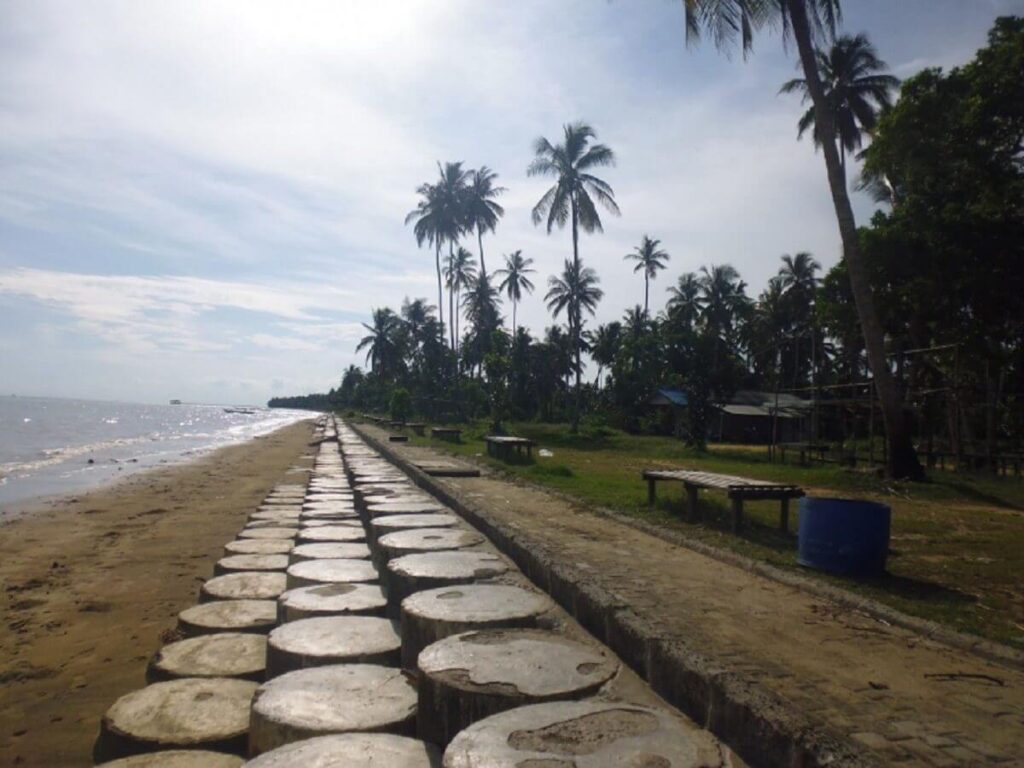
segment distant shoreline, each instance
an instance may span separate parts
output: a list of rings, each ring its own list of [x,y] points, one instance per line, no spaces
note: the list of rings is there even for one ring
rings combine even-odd
[[[189,463],[227,445],[244,444],[256,436],[267,434],[289,424],[314,418],[315,414],[262,409],[255,413],[232,411],[221,406],[155,405],[53,398],[7,397],[0,399],[0,426],[5,432],[0,444],[0,520],[23,516],[33,505],[101,488],[146,471]]]
[[[311,414],[308,419],[300,419],[290,424],[279,427],[269,432],[253,436],[238,442],[196,450],[175,460],[168,460],[154,464],[124,462],[117,466],[128,467],[126,471],[110,475],[94,484],[83,486],[79,489],[47,493],[0,503],[0,531],[16,521],[71,503],[77,503],[80,497],[99,492],[116,492],[131,481],[154,474],[191,466],[206,460],[222,451],[239,448],[275,435],[296,425],[312,421],[315,415]]]

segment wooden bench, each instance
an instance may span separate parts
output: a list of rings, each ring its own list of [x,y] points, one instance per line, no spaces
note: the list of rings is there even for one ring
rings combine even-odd
[[[521,458],[525,449],[527,459],[532,459],[532,452],[535,442],[527,438],[508,436],[486,436],[487,449],[490,456],[506,461],[510,458],[513,451]]]
[[[791,499],[799,498],[805,495],[802,489],[795,485],[780,484],[734,476],[713,473],[683,470],[644,470],[642,474],[648,485],[648,504],[653,507],[656,499],[656,483],[668,481],[682,483],[687,494],[689,518],[696,519],[698,512],[698,494],[700,489],[725,490],[730,500],[732,508],[732,529],[737,532],[743,525],[743,505],[745,500],[780,500],[780,514],[779,529],[788,533],[789,521],[789,503]]]
[[[430,433],[432,438],[436,438],[460,442],[462,429],[446,427],[432,427]]]
[[[414,433],[418,436],[424,436],[425,430],[425,424],[420,422],[410,422],[406,424],[406,428],[412,429]]]

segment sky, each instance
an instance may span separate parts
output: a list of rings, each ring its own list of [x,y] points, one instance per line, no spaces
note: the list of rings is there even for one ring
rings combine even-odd
[[[533,227],[529,212],[548,185],[525,174],[537,136],[558,139],[563,123],[584,119],[616,154],[617,164],[600,175],[613,186],[623,215],[604,217],[605,233],[581,238],[581,256],[599,272],[605,294],[593,323],[614,320],[643,299],[643,282],[623,258],[647,234],[661,240],[672,261],[652,286],[652,310],[659,310],[678,275],[711,264],[734,264],[756,297],[786,252],[809,251],[827,268],[839,258],[839,239],[820,154],[795,134],[801,99],[777,94],[780,84],[797,75],[794,50],[770,32],[756,38],[753,54],[725,56],[708,43],[687,47],[679,0],[284,0],[0,1],[0,393],[133,400],[262,403],[272,396],[328,390],[350,363],[365,364],[356,348],[372,309],[437,295],[432,251],[418,248],[404,217],[416,204],[415,188],[435,177],[438,160],[488,166],[498,172],[506,215],[483,243],[490,272],[516,248],[535,261],[537,291],[519,305],[518,320],[539,335],[552,321],[543,303],[544,285],[572,252],[569,232]],[[954,67],[971,59],[997,15],[1024,13],[1024,0],[845,0],[843,32],[866,32],[896,76],[907,77],[928,66]],[[856,194],[857,220],[867,221],[874,204]]]

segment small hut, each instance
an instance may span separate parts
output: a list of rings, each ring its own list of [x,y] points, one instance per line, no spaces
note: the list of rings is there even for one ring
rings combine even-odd
[[[682,435],[687,413],[688,402],[686,394],[682,390],[671,388],[663,388],[657,390],[649,399],[647,404],[662,413],[661,422],[665,430],[678,437]]]

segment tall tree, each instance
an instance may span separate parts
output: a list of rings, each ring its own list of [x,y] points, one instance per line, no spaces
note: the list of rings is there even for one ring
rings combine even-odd
[[[496,228],[498,221],[504,214],[504,208],[493,199],[508,190],[495,184],[498,175],[485,165],[480,168],[469,172],[465,201],[465,214],[468,226],[476,231],[478,241],[481,276],[487,276],[481,235],[486,231],[493,232]]]
[[[616,320],[606,324],[599,325],[594,331],[590,332],[588,340],[590,345],[592,358],[598,367],[597,375],[595,381],[599,390],[601,383],[601,375],[604,369],[610,367],[614,361],[618,348],[622,331],[622,324]]]
[[[688,328],[692,328],[696,323],[700,315],[699,297],[701,292],[700,278],[694,272],[688,272],[678,276],[677,285],[667,289],[670,296],[667,305],[667,313],[670,318]]]
[[[447,162],[438,166],[440,177],[435,186],[438,191],[440,212],[439,219],[441,232],[449,251],[449,265],[455,261],[455,247],[461,237],[468,229],[468,218],[466,212],[469,172],[462,168],[462,162]],[[456,348],[454,297],[450,293],[449,298],[450,340],[452,351]]]
[[[535,157],[527,171],[529,176],[548,176],[556,181],[545,193],[531,211],[535,226],[545,222],[549,235],[556,224],[560,229],[570,222],[572,235],[573,257],[571,267],[577,280],[583,277],[579,254],[579,230],[589,233],[603,231],[603,226],[595,202],[617,216],[620,212],[612,188],[608,183],[591,173],[596,168],[614,165],[614,153],[606,145],[590,142],[597,137],[592,127],[582,122],[563,125],[563,143],[553,144],[544,137],[538,138],[534,145]],[[565,307],[570,317],[569,325],[575,334],[577,371],[572,426],[573,431],[578,430],[580,414],[580,371],[579,358],[581,345],[582,307],[579,303],[571,303]],[[596,284],[596,273],[591,272]]]
[[[695,40],[703,31],[710,32],[718,48],[732,47],[738,35],[744,52],[750,49],[755,31],[767,25],[781,24],[785,35],[795,40],[808,92],[814,111],[817,136],[837,137],[836,122],[818,68],[815,38],[834,40],[836,24],[841,14],[839,0],[682,0],[685,8],[687,36]],[[848,272],[889,443],[888,470],[894,477],[923,478],[923,471],[912,443],[907,411],[886,356],[883,328],[873,299],[868,265],[862,255],[838,146],[834,140],[824,140],[821,145]]]
[[[656,278],[658,272],[666,268],[666,262],[671,258],[666,251],[660,249],[660,240],[651,238],[645,234],[642,238],[640,245],[634,248],[633,252],[625,255],[624,259],[635,261],[636,265],[633,271],[638,272],[642,271],[644,276],[644,312],[649,313],[649,282]]]
[[[401,324],[398,317],[389,308],[373,309],[372,316],[372,324],[362,324],[369,333],[360,340],[356,350],[361,351],[367,349],[367,360],[371,366],[371,370],[376,373],[383,382],[388,382],[391,377],[398,372],[402,359],[402,353],[398,337]]]
[[[749,300],[745,293],[746,285],[735,268],[728,264],[701,267],[699,282],[699,297],[700,317],[705,328],[728,344],[734,340],[734,333],[746,310]]]
[[[450,296],[454,296],[455,306],[461,306],[461,296],[462,290],[471,287],[476,277],[476,272],[473,263],[473,255],[465,248],[460,246],[455,253],[446,268],[445,277]],[[459,312],[455,312],[453,323],[456,341],[454,351],[458,353],[459,333]]]
[[[836,39],[828,51],[817,50],[816,57],[825,97],[833,117],[836,133],[833,139],[838,142],[844,179],[846,175],[846,157],[861,148],[863,134],[873,132],[879,111],[890,107],[892,102],[890,92],[899,85],[899,79],[884,72],[888,66],[879,57],[875,48],[863,33],[855,36],[844,35]],[[802,92],[804,103],[810,98],[806,79],[795,78],[782,85],[781,93]],[[798,138],[815,126],[815,113],[812,105],[798,121]],[[815,144],[820,146],[822,138],[816,129],[813,134]]]
[[[488,277],[481,274],[471,280],[468,292],[463,300],[463,309],[472,329],[468,336],[464,361],[470,369],[481,367],[487,354],[491,351],[493,332],[498,329],[501,322],[499,311],[500,300],[497,289],[492,286]]]
[[[512,317],[513,321],[512,332],[512,338],[516,339],[516,316],[517,306],[522,297],[522,291],[532,293],[535,286],[526,275],[536,272],[531,267],[533,259],[522,257],[522,250],[517,250],[505,256],[505,267],[496,271],[495,276],[500,277],[501,281],[498,286],[498,291],[504,291],[512,302],[513,310]]]
[[[818,330],[815,320],[815,300],[820,281],[817,274],[821,267],[809,252],[799,252],[794,255],[784,254],[778,276],[783,292],[782,297],[789,320],[792,324],[793,386],[798,386],[806,381],[805,368],[813,380],[818,341]],[[801,343],[806,338],[807,344]]]
[[[582,327],[582,313],[585,309],[590,315],[594,314],[598,303],[603,296],[603,291],[598,287],[599,279],[596,272],[591,268],[583,266],[581,261],[570,262],[566,260],[561,276],[551,276],[548,281],[549,289],[545,297],[549,310],[557,318],[563,311],[567,312],[569,335],[574,355],[575,381],[575,391],[572,428],[578,431],[580,404],[581,375],[582,371],[581,354],[585,344]]]
[[[416,208],[405,217],[406,226],[414,221],[414,235],[419,246],[426,242],[434,247],[438,297],[439,329],[443,341],[444,325],[442,274],[440,251],[446,235],[446,227],[444,221],[442,194],[440,188],[435,184],[424,183],[417,188],[420,200]]]
[[[876,211],[871,228],[862,230],[862,245],[887,326],[915,348],[959,342],[958,365],[947,359],[944,387],[955,381],[955,390],[946,403],[950,445],[961,448],[983,432],[993,466],[999,436],[1012,429],[1013,403],[1024,387],[1020,361],[1024,360],[1024,313],[1009,309],[1019,307],[1024,285],[1024,79],[1024,17],[1001,17],[989,32],[988,42],[970,62],[950,70],[926,69],[903,83],[898,103],[883,115],[865,155],[864,177],[889,180],[899,199],[890,211]],[[928,388],[936,358],[917,356],[903,366],[910,387]]]

